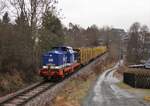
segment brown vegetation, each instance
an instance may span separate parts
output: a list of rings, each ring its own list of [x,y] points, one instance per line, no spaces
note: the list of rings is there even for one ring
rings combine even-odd
[[[145,25],[141,26],[140,23],[137,22],[133,24],[130,28],[129,33],[128,31],[129,39],[127,49],[127,60],[128,64],[133,64],[142,62],[140,61],[142,60],[148,60],[149,56],[150,58],[149,52],[149,48],[150,42],[149,44],[150,38],[150,33],[148,27]]]
[[[25,86],[22,80],[23,80],[21,77],[20,73],[16,72],[12,74],[7,73],[0,75],[0,96],[4,95],[8,92],[10,92],[14,91],[19,88],[23,86]]]
[[[91,71],[88,72],[83,75],[81,75],[78,77],[73,79],[66,84],[64,88],[62,88],[60,92],[56,97],[57,98],[54,98],[52,102],[53,106],[81,106],[86,96],[87,96],[90,89],[97,78],[103,71],[111,67],[112,67],[114,62],[113,62],[108,59],[106,60],[108,61],[96,62],[99,64],[95,64],[92,68]],[[48,104],[47,106],[49,106]]]

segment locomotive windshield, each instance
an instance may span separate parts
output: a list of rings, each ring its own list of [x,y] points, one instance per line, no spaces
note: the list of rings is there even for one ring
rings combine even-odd
[[[68,51],[72,48],[68,47],[54,47],[51,49],[55,50]]]

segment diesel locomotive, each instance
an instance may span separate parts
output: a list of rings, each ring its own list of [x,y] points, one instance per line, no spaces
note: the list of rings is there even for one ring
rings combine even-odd
[[[52,50],[47,52],[42,55],[42,67],[39,72],[40,76],[41,76],[45,79],[52,79],[50,78],[57,79],[63,79],[66,75],[70,74],[76,70],[77,68],[81,67],[81,66],[86,64],[92,60],[93,60],[97,57],[103,54],[107,51],[107,48],[104,46],[95,47],[91,48],[77,48],[73,49],[72,47],[67,46],[63,46],[61,47],[56,47],[52,48]]]

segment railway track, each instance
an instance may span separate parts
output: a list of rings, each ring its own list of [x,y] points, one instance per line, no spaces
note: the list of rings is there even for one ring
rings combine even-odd
[[[66,82],[70,79],[76,77],[81,74],[85,72],[84,71],[80,71],[80,70],[84,70],[84,68],[88,67],[86,66],[91,66],[95,64],[97,62],[98,62],[99,59],[98,58],[101,57],[101,58],[103,61],[102,57],[104,56],[100,55],[102,56],[97,57],[97,59],[94,60],[90,62],[86,65],[79,69],[75,72],[68,76],[62,81],[57,83],[55,82],[49,82],[43,81],[30,86],[31,87],[29,87],[17,92],[17,93],[14,94],[9,97],[7,97],[2,100],[0,100],[0,106],[22,106],[24,105],[35,98],[36,97],[37,97],[41,94],[47,91],[48,90],[52,89],[54,87],[55,89],[55,87],[59,89],[60,89],[64,82],[65,85],[65,81]],[[107,55],[105,54],[102,55],[106,55],[104,57]]]
[[[0,106],[21,106],[25,104],[29,101],[33,99],[33,98],[37,96],[43,92],[49,89],[55,85],[55,83],[51,83],[43,81],[41,82],[40,82],[36,84],[35,84],[32,86],[28,88],[23,90],[24,91],[18,92],[18,93],[11,96],[4,100],[0,102]]]

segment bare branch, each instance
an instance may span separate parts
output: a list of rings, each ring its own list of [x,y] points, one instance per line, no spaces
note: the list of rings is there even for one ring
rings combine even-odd
[[[6,5],[5,0],[1,0],[3,1],[0,1],[0,14],[2,14],[4,9],[6,8]]]

